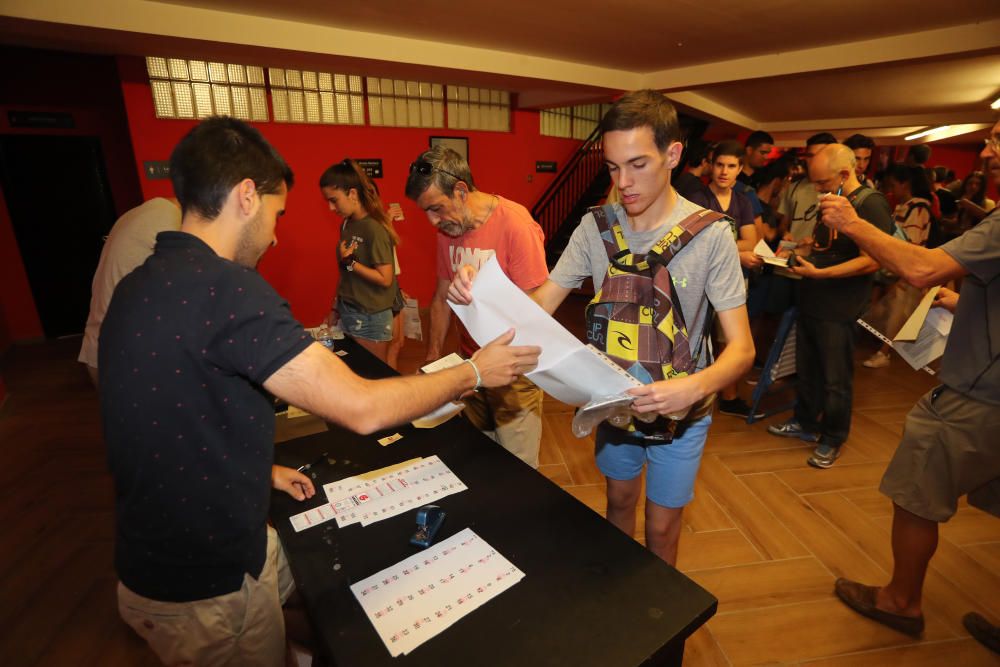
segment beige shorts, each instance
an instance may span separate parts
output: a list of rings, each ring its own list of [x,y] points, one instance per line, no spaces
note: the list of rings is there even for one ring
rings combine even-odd
[[[1000,517],[1000,442],[997,435],[1000,430],[1000,407],[976,401],[942,385],[923,396],[907,416],[902,440],[881,482],[880,490],[897,505],[914,514],[935,522],[945,522],[956,512],[958,499],[966,494],[970,504]]]
[[[241,590],[213,598],[183,603],[157,601],[140,596],[119,583],[118,600],[120,615],[149,645],[163,663],[169,666],[214,666],[218,665],[282,667],[285,663],[286,648],[282,605],[295,589],[282,547],[273,528],[268,525],[267,558],[258,580],[245,573]]]
[[[543,392],[523,375],[507,386],[481,390],[461,399],[466,405],[465,414],[473,425],[530,466],[537,469],[542,431]]]

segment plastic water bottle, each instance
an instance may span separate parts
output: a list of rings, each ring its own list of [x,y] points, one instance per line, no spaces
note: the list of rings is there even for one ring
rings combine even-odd
[[[327,348],[332,350],[334,346],[333,338],[327,325],[323,324],[319,329],[317,333],[317,341]]]

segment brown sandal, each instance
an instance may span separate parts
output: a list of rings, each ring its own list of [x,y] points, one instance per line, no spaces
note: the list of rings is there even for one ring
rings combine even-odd
[[[838,578],[835,583],[835,594],[848,606],[860,614],[895,630],[915,638],[920,638],[923,632],[925,623],[923,615],[916,617],[906,616],[878,609],[876,603],[878,587],[864,585],[857,582],[842,578]]]

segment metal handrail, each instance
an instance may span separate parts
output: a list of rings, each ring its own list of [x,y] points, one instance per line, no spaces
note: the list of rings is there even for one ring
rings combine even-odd
[[[532,210],[532,215],[542,228],[546,239],[552,239],[604,165],[600,129],[595,128],[540,197]]]

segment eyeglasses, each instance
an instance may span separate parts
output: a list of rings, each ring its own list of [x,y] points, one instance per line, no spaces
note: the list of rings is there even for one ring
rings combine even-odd
[[[813,249],[820,252],[827,251],[832,247],[832,243],[837,239],[838,233],[836,229],[832,229],[822,224],[821,215],[817,208],[817,214],[814,229],[814,238]],[[838,196],[842,196],[844,185],[842,181],[835,194]],[[822,230],[826,230],[826,242],[820,241],[819,236]],[[820,194],[821,198],[826,195]]]
[[[1000,137],[996,136],[992,136],[983,140],[984,141],[985,146],[998,156],[1000,156]]]
[[[430,175],[435,172],[439,172],[449,176],[459,181],[465,182],[467,180],[441,168],[436,168],[430,163],[424,160],[416,160],[409,167],[409,173],[414,173],[415,172],[422,175]]]

